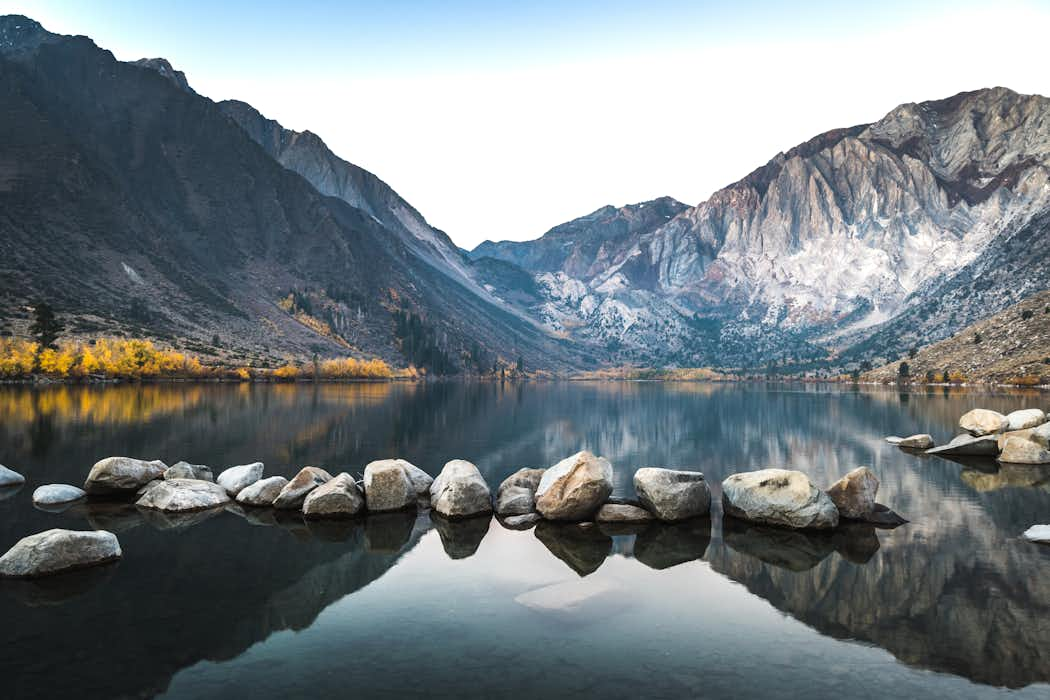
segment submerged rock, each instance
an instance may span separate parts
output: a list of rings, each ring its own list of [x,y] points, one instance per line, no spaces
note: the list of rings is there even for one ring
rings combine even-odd
[[[198,465],[190,464],[184,461],[180,461],[166,470],[163,474],[163,479],[194,479],[208,481],[214,481],[214,476],[210,467],[203,465]]]
[[[395,511],[415,506],[418,497],[416,486],[404,468],[402,460],[392,459],[374,461],[365,466],[363,486],[368,510],[374,512]]]
[[[264,467],[262,461],[231,467],[223,471],[217,478],[217,483],[225,488],[230,497],[236,497],[242,490],[258,481],[262,478]]]
[[[273,502],[288,483],[287,479],[282,476],[274,476],[258,480],[244,488],[236,495],[236,501],[242,505],[255,506],[272,506]]]
[[[604,458],[598,457],[587,451],[582,451],[557,463],[544,472],[536,492],[536,507],[543,517],[550,520],[580,521],[591,518],[613,491],[612,479],[613,473],[611,464]]]
[[[431,485],[431,508],[447,518],[462,518],[492,512],[491,494],[485,481],[478,469],[473,463],[459,459],[448,461]]]
[[[1020,464],[1050,464],[1050,451],[1032,440],[1014,436],[1006,440],[999,458],[1000,462]]]
[[[644,522],[652,521],[655,517],[652,513],[645,509],[637,506],[624,504],[614,504],[606,503],[599,510],[595,516],[595,521],[601,523]]]
[[[168,468],[166,464],[158,460],[148,461],[125,457],[108,457],[94,464],[85,482],[84,489],[89,495],[105,495],[126,492],[134,492],[151,481],[159,479]]]
[[[543,518],[537,513],[534,512],[525,514],[510,516],[500,520],[501,525],[508,529],[517,530],[526,530],[536,525]]]
[[[308,495],[314,490],[332,479],[331,474],[319,467],[308,466],[300,470],[282,489],[273,502],[273,507],[277,509],[288,510],[300,509]]]
[[[960,428],[974,436],[981,436],[1000,433],[1008,430],[1009,424],[1007,417],[997,412],[985,409],[973,409],[961,417],[959,423]]]
[[[204,510],[227,504],[230,499],[225,489],[218,484],[206,481],[191,479],[172,479],[158,482],[147,490],[135,503],[139,507],[170,512],[180,512]]]
[[[25,477],[19,473],[12,470],[0,464],[0,487],[8,487],[21,485],[25,483]]]
[[[75,531],[60,529],[52,529],[22,539],[0,558],[0,577],[25,578],[43,576],[103,564],[119,559],[123,555],[115,534],[104,531]]]
[[[676,470],[657,468],[643,468],[636,471],[633,479],[634,485],[642,505],[660,520],[671,522],[707,514],[710,509],[710,491],[702,473],[694,471]]]
[[[1022,534],[1023,538],[1029,541],[1044,544],[1050,544],[1050,525],[1044,524],[1039,524],[1031,527]]]
[[[934,447],[935,444],[933,438],[928,434],[918,434],[903,438],[897,443],[899,447],[909,449],[928,449]]]
[[[495,511],[498,515],[505,516],[528,514],[534,512],[535,508],[534,492],[526,487],[518,486],[510,486],[499,491],[496,502]]]
[[[850,519],[863,519],[874,510],[875,500],[879,486],[879,480],[868,468],[863,466],[849,472],[826,491],[828,495],[837,508],[841,516]]]
[[[1046,414],[1041,409],[1024,409],[1009,413],[1006,417],[1008,422],[1007,431],[1013,431],[1022,430],[1036,427],[1046,423]]]
[[[353,478],[348,473],[342,473],[329,481],[317,487],[306,496],[303,505],[303,514],[308,518],[342,518],[351,517],[361,514],[365,507],[364,496]]]
[[[976,437],[966,434],[957,436],[945,445],[927,450],[925,454],[947,456],[996,456],[1000,451],[997,436],[991,435]]]
[[[79,488],[70,485],[62,484],[51,484],[38,487],[33,493],[32,498],[34,505],[41,506],[64,504],[70,503],[86,497],[86,492]]]
[[[807,476],[801,472],[781,469],[767,469],[758,471],[734,474],[722,482],[724,511],[730,516],[753,522],[795,528],[828,529],[838,525],[839,510],[829,496],[812,484]]]

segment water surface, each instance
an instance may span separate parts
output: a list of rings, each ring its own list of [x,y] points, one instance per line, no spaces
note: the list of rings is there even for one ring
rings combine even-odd
[[[944,442],[960,414],[977,405],[1005,411],[1046,404],[1046,395],[896,391],[803,386],[624,383],[474,384],[297,386],[199,385],[28,388],[0,386],[0,462],[27,474],[24,489],[0,495],[0,549],[47,527],[105,528],[118,534],[126,556],[116,565],[37,582],[0,584],[0,663],[5,697],[125,697],[216,698],[250,692],[256,698],[346,695],[365,697],[514,697],[576,693],[612,697],[904,697],[1048,697],[1050,689],[1050,550],[1018,539],[1030,524],[1050,521],[1050,469],[912,456],[882,442],[885,435],[929,432]],[[391,514],[342,523],[306,523],[293,515],[234,509],[179,518],[115,503],[80,504],[58,514],[33,509],[29,494],[44,482],[81,483],[94,460],[118,454],[225,466],[261,459],[270,473],[290,476],[308,463],[357,474],[372,459],[399,455],[434,474],[452,457],[474,460],[492,486],[519,467],[546,466],[584,447],[612,460],[618,495],[632,496],[631,474],[642,465],[700,469],[714,483],[734,472],[772,466],[801,469],[824,486],[858,465],[869,465],[881,479],[880,499],[913,521],[897,531],[852,527],[830,535],[803,534],[710,521],[609,532],[546,524],[534,530],[512,532],[493,520],[433,523],[426,513]]]

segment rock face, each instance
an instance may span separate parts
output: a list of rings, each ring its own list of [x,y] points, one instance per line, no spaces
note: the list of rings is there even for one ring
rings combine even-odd
[[[1041,409],[1025,409],[1012,412],[1006,416],[1008,423],[1007,430],[1012,431],[1022,430],[1036,427],[1046,422],[1046,414]]]
[[[282,490],[289,482],[284,476],[274,476],[265,479],[261,479],[240,490],[236,497],[236,501],[242,505],[257,506],[271,506]]]
[[[87,496],[86,492],[74,486],[62,484],[51,484],[38,487],[33,493],[32,500],[35,505],[54,505],[73,502]]]
[[[734,474],[722,482],[724,510],[728,515],[753,522],[802,529],[824,529],[837,527],[839,520],[839,511],[829,496],[812,484],[806,475],[801,472],[779,469],[767,469],[758,471]]]
[[[475,465],[465,460],[452,460],[445,465],[431,486],[431,506],[435,511],[448,518],[461,518],[492,512],[491,493],[484,479]]]
[[[864,519],[874,511],[879,482],[876,476],[866,467],[860,467],[849,472],[826,491],[828,495],[837,508],[841,516],[846,518],[860,520]]]
[[[997,412],[985,409],[973,409],[961,417],[959,423],[960,428],[974,436],[992,435],[1006,431],[1010,425],[1007,417]]]
[[[140,507],[171,512],[183,512],[203,510],[227,504],[230,500],[229,495],[221,485],[206,481],[191,479],[172,479],[157,482],[145,491],[135,504]]]
[[[999,454],[1000,449],[997,436],[991,435],[976,437],[966,434],[957,436],[945,445],[927,450],[926,454],[946,456],[994,456]]]
[[[288,510],[300,509],[303,505],[305,499],[312,491],[331,480],[332,476],[326,471],[317,467],[308,466],[300,470],[282,489],[273,502],[273,508]]]
[[[303,503],[303,514],[309,518],[334,518],[353,517],[363,512],[365,507],[364,495],[352,477],[346,473],[341,473],[329,481],[317,487],[307,495]]]
[[[1027,530],[1022,535],[1026,540],[1043,544],[1050,544],[1050,525],[1042,524],[1038,525],[1034,525]]]
[[[0,464],[0,487],[13,486],[24,484],[25,480],[24,476]]]
[[[217,483],[225,488],[230,497],[235,497],[245,488],[261,479],[263,474],[264,466],[260,461],[249,464],[236,466],[226,469],[218,476]]]
[[[599,510],[595,516],[595,521],[609,523],[632,522],[647,522],[654,520],[654,515],[644,508],[632,505],[624,504],[616,504],[606,503]]]
[[[536,492],[536,506],[541,515],[548,520],[580,521],[591,518],[606,500],[613,490],[612,478],[613,472],[611,464],[604,458],[598,457],[587,451],[582,451],[557,463],[545,471]]]
[[[1020,437],[1011,437],[1006,440],[999,458],[1000,462],[1019,464],[1050,464],[1050,451],[1034,441]]]
[[[924,450],[934,447],[935,444],[933,438],[928,434],[917,434],[902,439],[897,443],[899,447],[910,449],[920,449]]]
[[[122,552],[116,536],[106,531],[74,531],[59,529],[54,529],[23,538],[0,559],[0,577],[30,578],[49,575],[106,563],[121,558]]]
[[[534,491],[522,486],[511,486],[506,488],[501,488],[497,496],[495,508],[496,513],[500,516],[522,515],[535,511]]]
[[[711,492],[701,472],[654,468],[641,468],[634,474],[634,485],[642,505],[662,521],[671,522],[707,514],[710,510]]]
[[[184,461],[180,461],[166,470],[163,475],[163,479],[194,479],[208,481],[214,481],[214,477],[211,469],[207,466],[190,464]]]
[[[371,462],[365,466],[363,484],[368,511],[379,512],[401,510],[415,505],[418,497],[415,486],[403,467],[400,460],[388,459]]]
[[[160,461],[147,461],[125,457],[112,457],[101,460],[93,465],[85,482],[84,489],[89,495],[104,495],[125,492],[134,492],[151,481],[161,478],[168,466]]]

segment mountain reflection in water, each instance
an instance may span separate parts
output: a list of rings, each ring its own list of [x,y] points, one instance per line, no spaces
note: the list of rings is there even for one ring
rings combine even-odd
[[[952,674],[984,686],[948,686],[950,676],[905,676],[927,695],[973,694],[1050,682],[1050,578],[1050,549],[1021,542],[1019,532],[1050,514],[1050,470],[908,455],[882,442],[883,435],[931,432],[940,442],[952,437],[957,416],[977,405],[1004,411],[1038,403],[1028,395],[838,390],[834,388],[611,383],[500,385],[160,386],[0,388],[0,461],[27,474],[26,487],[0,494],[0,548],[47,527],[106,529],[118,533],[126,556],[118,564],[37,581],[6,581],[0,587],[4,673],[13,697],[207,695],[210,665],[246,661],[277,644],[291,666],[309,663],[284,630],[322,632],[346,610],[396,621],[400,597],[419,601],[418,634],[388,638],[380,625],[370,633],[375,653],[427,654],[449,664],[461,648],[436,649],[428,631],[447,623],[448,605],[456,608],[463,645],[482,639],[469,605],[419,592],[444,585],[476,604],[493,636],[516,624],[520,648],[488,639],[478,672],[519,679],[507,660],[538,646],[552,654],[584,624],[610,657],[580,676],[593,690],[599,670],[619,685],[601,688],[609,695],[695,693],[690,674],[703,672],[705,687],[717,688],[728,639],[712,638],[706,606],[664,611],[685,575],[712,601],[732,597],[736,584],[773,606],[837,644],[830,652],[848,656],[864,651],[848,639],[878,646],[909,666]],[[615,467],[616,496],[633,496],[631,477],[636,468],[653,465],[700,469],[714,485],[732,472],[772,466],[801,469],[824,486],[858,465],[868,464],[882,481],[879,498],[913,522],[893,531],[852,524],[830,533],[792,532],[722,518],[716,503],[714,517],[676,524],[580,525],[543,522],[530,531],[510,532],[490,517],[450,522],[424,512],[383,514],[350,521],[304,522],[299,515],[237,506],[183,515],[144,511],[127,502],[84,502],[48,513],[31,507],[31,490],[44,483],[80,483],[93,461],[116,453],[221,466],[261,459],[270,474],[291,475],[305,463],[357,474],[372,459],[400,455],[432,473],[456,456],[474,460],[492,487],[520,467],[543,466],[584,447],[608,457]],[[611,669],[620,647],[610,647],[628,622],[644,672]],[[643,648],[658,638],[690,655],[689,667]],[[719,607],[736,629],[758,613],[738,602]],[[569,626],[531,632],[525,615]],[[746,640],[751,649],[771,644],[768,631]],[[800,634],[773,620],[772,636]],[[638,674],[662,680],[637,688]],[[574,654],[562,648],[547,664]],[[376,693],[396,687],[364,684]]]

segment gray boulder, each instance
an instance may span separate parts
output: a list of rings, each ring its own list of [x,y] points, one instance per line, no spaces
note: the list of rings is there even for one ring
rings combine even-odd
[[[22,475],[0,464],[0,487],[17,486],[25,483],[25,477]]]
[[[52,529],[22,539],[0,558],[0,577],[29,578],[49,575],[102,564],[116,560],[123,556],[117,537],[108,531],[73,531],[61,529]]]
[[[757,471],[734,474],[722,482],[724,512],[733,517],[753,522],[800,529],[825,529],[837,527],[839,520],[839,511],[829,496],[812,484],[807,476],[801,472],[781,469],[767,469]]]
[[[888,436],[884,438],[886,442],[892,445],[899,445],[904,438],[897,436]]]
[[[659,519],[668,522],[678,521],[707,514],[710,510],[711,497],[709,488],[702,473],[693,471],[664,469],[651,467],[637,470],[633,480],[639,499],[643,506]]]
[[[181,512],[198,511],[225,505],[231,501],[225,489],[220,485],[207,481],[191,479],[172,479],[160,481],[145,491],[135,504],[140,507],[170,512]]]
[[[1008,422],[1007,431],[1013,431],[1034,428],[1045,423],[1047,419],[1046,414],[1040,409],[1024,409],[1011,412],[1006,417]]]
[[[43,506],[55,505],[69,503],[79,500],[87,496],[86,492],[81,489],[74,486],[63,484],[50,484],[38,487],[33,493],[32,498],[34,505]]]
[[[526,530],[532,527],[542,520],[542,516],[535,512],[525,514],[510,516],[505,518],[501,518],[500,522],[505,528],[515,530]]]
[[[330,481],[333,477],[326,470],[317,467],[309,466],[300,470],[282,489],[272,504],[274,508],[284,510],[300,509],[309,493],[320,486]]]
[[[365,466],[363,483],[367,508],[373,512],[397,511],[415,505],[418,497],[416,488],[403,466],[402,460],[386,459],[372,462]]]
[[[231,497],[236,497],[245,488],[258,481],[262,478],[264,467],[262,461],[231,467],[220,473],[216,481],[219,485],[223,486]]]
[[[110,457],[99,461],[93,465],[85,482],[84,489],[88,495],[103,495],[136,491],[151,481],[161,478],[168,466],[159,460],[148,461],[124,457]]]
[[[491,493],[484,479],[475,465],[465,460],[449,460],[435,479],[430,488],[431,498],[431,508],[447,518],[461,518],[492,512]]]
[[[212,471],[209,466],[190,464],[184,461],[180,461],[166,470],[163,475],[163,479],[194,479],[214,482],[214,477]]]
[[[849,472],[827,490],[828,495],[837,508],[841,516],[849,519],[862,520],[874,511],[879,482],[876,476],[866,467],[862,466]]]
[[[945,445],[927,450],[926,454],[946,456],[996,456],[1000,450],[997,435],[989,435],[977,437],[966,434],[957,436]]]
[[[289,482],[284,476],[274,476],[267,478],[261,479],[243,488],[236,496],[236,501],[243,505],[260,507],[265,506],[271,506],[282,490]]]
[[[534,492],[525,486],[510,486],[505,488],[501,488],[496,499],[495,512],[500,516],[522,515],[535,511],[535,505]]]
[[[606,503],[599,510],[595,516],[595,521],[601,523],[624,523],[646,522],[654,520],[654,515],[644,508],[632,505]]]
[[[924,450],[934,447],[935,443],[932,437],[928,434],[918,434],[903,438],[897,443],[900,448],[911,449],[919,449]]]
[[[418,498],[428,499],[430,488],[434,479],[423,470],[402,459],[393,460],[398,463],[404,471],[412,484]]]
[[[1050,451],[1034,441],[1020,437],[1010,437],[1005,443],[999,458],[1000,462],[1016,464],[1050,464]]]
[[[557,463],[545,471],[536,490],[536,508],[547,520],[580,521],[590,519],[612,493],[613,470],[608,460],[594,455],[588,451],[582,451]]]
[[[525,488],[534,494],[539,485],[543,475],[546,470],[537,468],[522,468],[512,474],[501,483],[497,491],[497,500],[506,489],[515,488]]]
[[[997,412],[985,409],[974,409],[961,416],[959,423],[960,428],[974,436],[993,435],[1008,430],[1009,422],[1005,416]]]
[[[360,489],[352,477],[346,473],[342,473],[318,486],[307,495],[303,503],[303,513],[308,518],[342,518],[355,516],[363,512],[365,508],[365,499]]]

